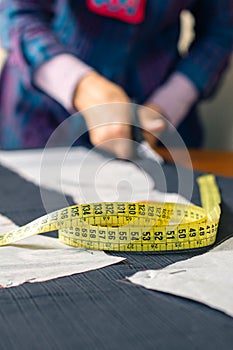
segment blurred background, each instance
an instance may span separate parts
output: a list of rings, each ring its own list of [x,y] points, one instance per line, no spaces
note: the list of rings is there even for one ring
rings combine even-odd
[[[227,70],[219,86],[215,95],[209,99],[201,103],[200,108],[201,112],[201,116],[205,131],[205,136],[204,147],[210,149],[216,149],[229,150],[233,151],[233,56],[232,54],[231,65]],[[184,54],[187,50],[194,37],[193,27],[194,23],[193,16],[187,11],[183,11],[181,15],[182,30],[179,45],[179,51]]]
[[[233,56],[232,54],[231,64],[225,74],[215,95],[209,99],[201,103],[200,108],[202,121],[204,126],[205,134],[204,148],[227,150],[233,151]],[[182,28],[179,43],[179,50],[183,55],[187,50],[194,37],[193,24],[194,26],[194,20],[189,11],[183,11],[181,14],[181,24]],[[6,53],[0,46],[0,75],[1,73],[1,68],[6,57]]]

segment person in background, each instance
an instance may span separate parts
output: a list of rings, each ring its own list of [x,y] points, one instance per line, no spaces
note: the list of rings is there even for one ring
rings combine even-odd
[[[0,78],[0,147],[6,149],[43,147],[52,133],[63,120],[76,111],[86,110],[92,106],[114,102],[134,102],[141,105],[149,106],[154,113],[145,113],[140,116],[142,127],[156,134],[162,131],[165,127],[162,116],[177,128],[186,145],[190,147],[200,147],[202,140],[202,129],[198,118],[197,105],[199,101],[210,96],[214,91],[228,63],[232,51],[233,33],[233,4],[232,0],[67,0],[2,0],[0,14],[0,41],[9,54]],[[132,138],[131,131],[119,114],[112,117],[118,124],[98,128],[94,115],[83,113],[88,128],[91,144],[97,145],[112,138]],[[195,19],[195,38],[187,54],[183,58],[178,55],[177,45],[180,33],[180,12],[185,9],[191,11]]]

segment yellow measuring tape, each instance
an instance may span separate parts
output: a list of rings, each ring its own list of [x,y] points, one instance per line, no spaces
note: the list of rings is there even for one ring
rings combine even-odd
[[[58,230],[60,240],[66,244],[76,247],[82,247],[90,249],[141,252],[155,252],[191,249],[205,247],[211,245],[215,242],[220,215],[220,196],[214,175],[206,175],[197,178],[201,199],[202,207],[197,206],[172,203],[148,202],[140,202],[136,203],[124,202],[112,202],[81,204],[68,207],[43,216],[13,231],[0,235],[0,246],[7,245],[30,236],[55,230]]]

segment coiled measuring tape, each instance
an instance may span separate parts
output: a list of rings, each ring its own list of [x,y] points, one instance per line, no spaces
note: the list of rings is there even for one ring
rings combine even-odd
[[[131,203],[129,202],[112,202],[81,204],[68,207],[51,213],[37,219],[13,231],[0,235],[0,246],[7,245],[30,236],[51,231],[58,230],[59,239],[64,243],[76,247],[81,247],[90,249],[120,251],[143,252],[155,252],[179,250],[194,249],[209,246],[215,242],[220,216],[220,194],[215,179],[214,175],[207,175],[197,178],[201,199],[202,207],[197,206],[172,203],[146,202]]]

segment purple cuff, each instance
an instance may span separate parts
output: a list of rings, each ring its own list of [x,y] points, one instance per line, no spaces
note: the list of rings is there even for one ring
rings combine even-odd
[[[148,100],[147,103],[150,103],[158,107],[161,112],[168,120],[174,127],[177,127],[185,117],[194,103],[195,103],[198,97],[198,91],[190,80],[184,75],[180,73],[176,72],[172,74],[168,81],[155,91]]]
[[[85,75],[92,71],[93,69],[77,58],[69,54],[60,54],[42,65],[36,72],[34,76],[34,83],[42,90],[52,97],[66,108],[69,112],[73,113],[74,109],[72,102],[75,89],[78,83],[82,78]]]

